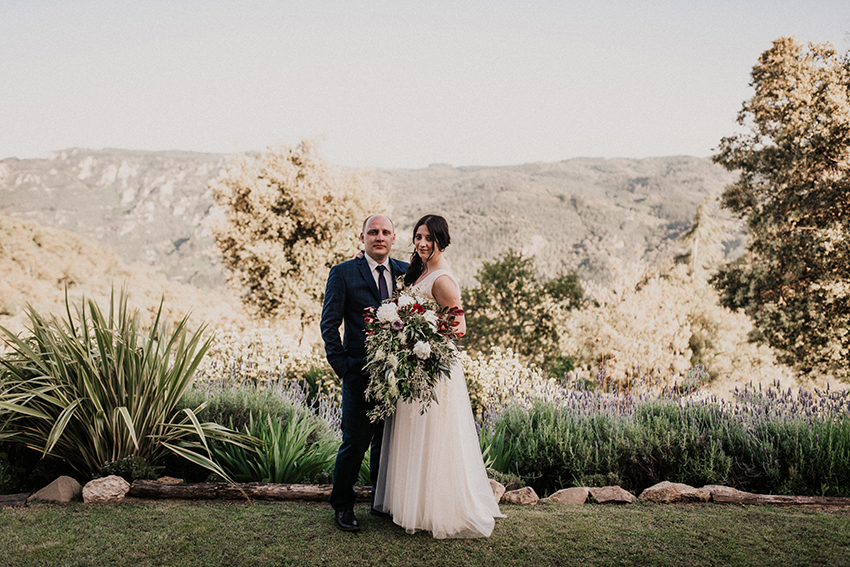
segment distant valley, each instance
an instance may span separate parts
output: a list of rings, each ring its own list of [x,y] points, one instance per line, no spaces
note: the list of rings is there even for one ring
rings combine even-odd
[[[705,158],[679,156],[636,160],[578,158],[555,163],[538,163],[500,167],[455,167],[439,163],[422,169],[374,169],[371,173],[373,183],[384,195],[400,234],[395,255],[402,258],[410,251],[410,231],[419,215],[436,212],[449,218],[453,242],[447,254],[464,286],[475,285],[474,275],[482,261],[492,260],[511,247],[534,257],[539,271],[551,274],[575,269],[584,280],[603,283],[609,279],[612,258],[656,264],[680,251],[676,239],[689,227],[698,203],[709,193],[718,194],[735,177]],[[225,169],[232,156],[174,151],[149,152],[114,149],[97,150],[71,149],[56,152],[46,159],[0,159],[0,214],[78,233],[114,250],[126,262],[144,262],[176,281],[208,289],[224,289],[225,277],[212,240],[204,234],[203,225],[213,201],[207,183]],[[727,220],[730,233],[729,254],[734,255],[741,244],[740,223]]]

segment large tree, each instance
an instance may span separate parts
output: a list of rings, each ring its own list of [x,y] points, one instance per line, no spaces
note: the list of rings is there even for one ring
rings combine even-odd
[[[361,248],[358,238],[363,220],[370,214],[385,211],[381,201],[359,175],[331,169],[308,142],[303,142],[297,146],[272,148],[256,157],[245,156],[210,184],[216,204],[211,231],[223,256],[225,266],[230,270],[229,280],[241,294],[244,302],[256,315],[265,318],[297,318],[303,327],[318,320],[328,271],[331,266],[354,255]]]
[[[828,44],[802,46],[792,38],[779,38],[762,54],[752,72],[753,97],[744,103],[737,120],[746,131],[722,140],[714,161],[733,171],[740,171],[740,178],[723,193],[723,204],[746,220],[749,228],[748,252],[738,261],[723,268],[714,280],[725,306],[744,309],[756,320],[761,338],[778,350],[782,359],[801,373],[826,374],[846,379],[850,374],[850,249],[848,238],[850,234],[850,57],[840,55]]]
[[[510,248],[501,258],[490,262],[484,262],[477,274],[478,286],[463,289],[463,300],[469,332],[465,340],[468,347],[478,352],[487,351],[491,345],[507,348],[547,368],[557,359],[560,353],[558,349],[560,334],[557,322],[560,314],[581,305],[584,292],[575,273],[561,274],[549,280],[538,278],[532,259]]]

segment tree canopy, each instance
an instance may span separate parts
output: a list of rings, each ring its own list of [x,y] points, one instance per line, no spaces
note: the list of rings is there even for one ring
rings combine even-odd
[[[713,281],[722,294],[723,305],[743,309],[755,319],[761,339],[777,349],[781,359],[801,373],[827,374],[847,379],[850,374],[847,363],[850,352],[850,133],[850,56],[840,55],[828,44],[802,46],[794,38],[780,37],[760,57],[752,72],[753,97],[744,102],[737,121],[746,131],[723,139],[713,160],[729,170],[740,172],[740,178],[723,193],[723,205],[747,221],[750,236],[746,255],[721,270]]]
[[[216,204],[211,230],[226,266],[230,271],[229,281],[240,292],[244,303],[257,315],[264,318],[296,318],[304,326],[319,319],[328,270],[335,264],[351,257],[360,249],[359,235],[362,221],[370,214],[384,212],[384,207],[379,198],[359,176],[332,170],[319,156],[311,144],[304,142],[293,148],[285,147],[272,148],[256,157],[245,156],[210,184]]]
[[[521,355],[546,367],[559,356],[558,344],[560,335],[558,326],[559,312],[580,306],[583,296],[583,290],[575,273],[561,274],[549,280],[539,278],[534,268],[532,259],[510,248],[502,258],[489,262],[484,262],[477,274],[478,286],[463,289],[463,301],[469,330],[466,340],[469,347],[479,352],[486,351],[492,345],[508,348]]]

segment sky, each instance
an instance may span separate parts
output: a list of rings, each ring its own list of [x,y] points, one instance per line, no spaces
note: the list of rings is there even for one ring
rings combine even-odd
[[[237,153],[313,139],[330,164],[367,168],[421,168],[433,163],[486,166],[558,161],[578,157],[633,158],[675,155],[710,156],[722,137],[737,132],[736,114],[750,94],[750,70],[775,38],[794,35],[800,42],[831,42],[841,53],[850,50],[850,3],[846,0],[544,0],[395,0],[162,0],[0,0],[0,157],[46,157],[50,152],[73,147]]]

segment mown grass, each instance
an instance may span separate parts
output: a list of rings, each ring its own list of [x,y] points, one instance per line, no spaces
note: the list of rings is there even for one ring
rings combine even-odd
[[[370,516],[366,505],[356,508],[364,530],[357,534],[342,533],[333,526],[328,505],[287,502],[201,502],[137,501],[114,505],[43,505],[0,510],[0,564],[14,566],[45,565],[235,565],[378,565],[382,566],[433,565],[461,566],[636,565],[683,566],[722,565],[850,565],[850,510],[827,511],[792,508],[710,505],[654,505],[641,503],[625,506],[543,504],[533,507],[502,506],[508,518],[498,520],[493,536],[484,540],[434,540],[428,533],[407,534],[389,520]]]

